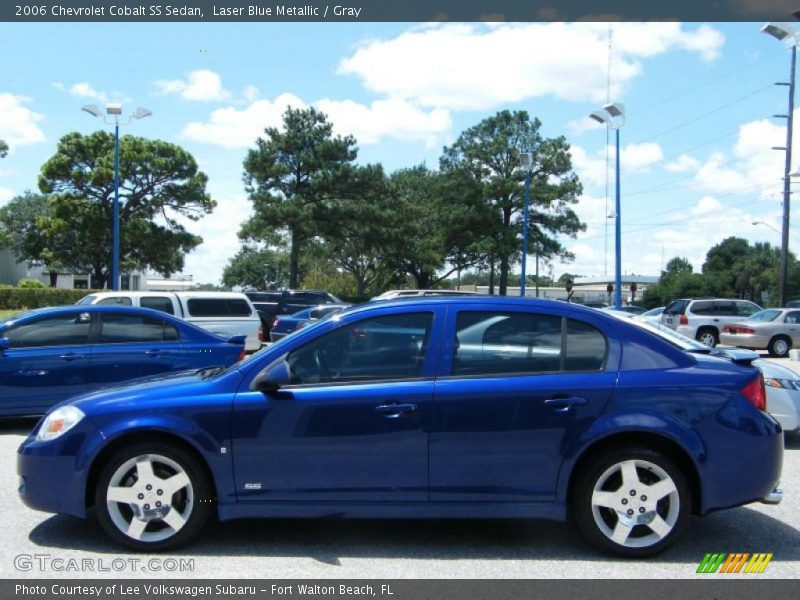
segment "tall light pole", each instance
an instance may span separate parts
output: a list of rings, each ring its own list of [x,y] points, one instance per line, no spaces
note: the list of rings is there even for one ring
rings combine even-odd
[[[620,163],[620,128],[625,124],[625,109],[622,103],[616,102],[605,105],[601,110],[594,111],[589,115],[593,120],[611,127],[615,132],[615,173],[616,177],[615,190],[615,279],[614,302],[615,308],[619,309],[622,305],[621,286],[621,204]]]
[[[797,33],[793,25],[788,23],[768,23],[762,27],[761,31],[784,43],[791,44],[791,62],[789,82],[779,82],[775,84],[789,87],[788,111],[787,115],[773,115],[778,118],[785,118],[787,122],[786,144],[784,148],[774,148],[785,150],[785,162],[783,186],[783,204],[779,289],[779,307],[785,306],[787,301],[788,275],[788,250],[789,238],[791,181],[790,177],[791,165],[793,118],[797,45],[798,41]]]
[[[529,214],[530,193],[533,163],[533,157],[532,153],[528,152],[520,155],[520,164],[526,173],[525,178],[525,186],[523,220],[522,257],[520,284],[520,297],[526,297],[526,267],[528,250]],[[537,298],[538,296],[538,261],[537,263]]]
[[[80,109],[96,117],[102,117],[105,123],[114,124],[115,134],[114,159],[114,190],[112,235],[113,239],[112,256],[112,290],[117,291],[119,287],[119,181],[119,124],[128,124],[134,119],[141,119],[153,114],[150,110],[139,107],[127,117],[127,121],[121,122],[122,110],[121,104],[115,103],[107,103],[105,113],[95,105],[85,105]]]

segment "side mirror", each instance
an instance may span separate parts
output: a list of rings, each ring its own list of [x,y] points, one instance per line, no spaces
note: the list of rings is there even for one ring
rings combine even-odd
[[[281,360],[273,364],[264,372],[257,377],[253,383],[254,389],[266,394],[274,394],[283,386],[291,383],[291,375],[288,364],[285,360]]]
[[[3,354],[9,347],[10,349],[10,340],[6,337],[0,337],[0,354]]]

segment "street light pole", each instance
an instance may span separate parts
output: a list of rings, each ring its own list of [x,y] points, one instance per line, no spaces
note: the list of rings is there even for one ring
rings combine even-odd
[[[798,38],[797,32],[791,23],[768,23],[762,27],[761,31],[782,42],[791,44],[791,66],[789,82],[781,82],[776,85],[789,86],[788,114],[775,116],[787,119],[787,127],[786,144],[785,148],[776,148],[785,150],[785,161],[783,195],[783,205],[779,286],[779,306],[784,307],[787,301],[788,279],[788,251],[789,237],[791,181],[790,177],[791,165],[793,118],[795,86],[796,57]]]
[[[622,305],[621,282],[621,179],[620,156],[620,129],[625,123],[625,109],[622,103],[615,102],[605,105],[602,110],[592,112],[589,117],[600,123],[605,124],[615,130],[615,172],[616,176],[615,191],[615,278],[614,303],[615,308],[619,309]]]
[[[520,297],[526,297],[526,268],[528,248],[529,223],[529,214],[530,192],[532,176],[532,170],[533,162],[531,153],[524,153],[521,157],[521,164],[526,170],[523,218],[522,254],[522,258],[520,282]],[[538,272],[537,274],[537,297],[538,295]]]
[[[114,189],[112,235],[112,250],[111,287],[113,291],[118,291],[120,283],[119,276],[120,246],[119,201],[119,183],[120,141],[119,134],[120,118],[122,114],[122,106],[117,103],[108,103],[105,112],[95,105],[85,105],[80,109],[96,117],[102,117],[105,123],[114,124]],[[139,107],[129,115],[127,120],[124,124],[128,124],[134,119],[140,119],[153,115],[150,110]],[[108,117],[112,117],[113,121],[107,121]]]

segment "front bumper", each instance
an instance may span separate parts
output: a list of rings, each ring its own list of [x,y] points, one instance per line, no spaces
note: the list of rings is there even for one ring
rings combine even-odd
[[[765,504],[776,505],[782,501],[783,497],[783,490],[776,486],[773,491],[760,501]]]
[[[76,427],[57,439],[43,442],[35,440],[35,429],[20,447],[17,458],[17,472],[19,476],[18,494],[23,503],[33,509],[47,512],[68,514],[84,518],[86,514],[86,485],[93,448],[99,447],[102,442],[102,434],[85,417]]]

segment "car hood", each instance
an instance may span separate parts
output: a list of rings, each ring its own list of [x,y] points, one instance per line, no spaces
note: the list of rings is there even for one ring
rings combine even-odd
[[[77,406],[87,415],[96,410],[104,410],[113,405],[125,406],[135,403],[137,407],[153,403],[163,404],[165,400],[174,398],[177,403],[180,398],[190,396],[195,398],[212,392],[222,379],[234,378],[238,381],[242,379],[242,374],[235,370],[230,370],[218,377],[202,377],[209,369],[193,369],[186,371],[180,371],[126,381],[103,387],[86,394],[76,396],[56,406],[68,404]]]

